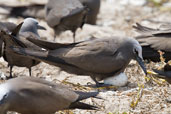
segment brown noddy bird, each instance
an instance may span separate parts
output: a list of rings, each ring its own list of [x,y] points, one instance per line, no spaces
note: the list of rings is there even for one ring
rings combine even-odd
[[[82,28],[83,24],[85,23],[87,12],[87,8],[82,5],[79,0],[49,0],[45,7],[46,14],[45,18],[48,25],[53,28],[55,32],[54,36],[55,38],[57,34],[58,36],[62,31],[71,30],[73,33],[73,39],[75,43],[75,33],[78,27]]]
[[[159,62],[160,60],[160,53],[159,55],[158,50],[160,50],[164,52],[163,56],[166,60],[166,62],[170,60],[171,60],[171,29],[167,28],[163,29],[157,29],[151,28],[144,26],[141,25],[137,23],[135,27],[134,25],[133,28],[134,28],[140,33],[142,34],[136,37],[137,41],[138,40],[142,47],[142,54],[144,59],[150,60],[154,62]]]
[[[95,25],[96,24],[97,16],[99,12],[100,8],[100,3],[101,5],[100,1],[101,2],[100,0],[79,0],[82,4],[88,8],[88,13],[86,18],[86,22],[84,22],[90,24]]]
[[[3,56],[4,60],[8,62],[8,66],[10,67],[10,77],[8,78],[12,78],[12,70],[13,66],[26,67],[29,69],[30,76],[31,74],[31,67],[36,65],[41,62],[36,60],[27,58],[15,53],[12,51],[7,51],[10,46],[16,46],[23,47],[27,48],[40,49],[40,48],[29,41],[26,39],[29,37],[31,37],[35,39],[39,39],[40,38],[38,34],[37,29],[45,29],[45,28],[39,25],[37,20],[36,20],[32,18],[26,18],[23,23],[18,25],[10,35],[9,33],[2,31],[1,30],[0,35],[5,44],[4,49]]]
[[[167,63],[162,70],[153,69],[154,72],[158,74],[159,75],[154,75],[160,78],[164,79],[169,83],[171,84],[171,65],[168,63]]]
[[[93,110],[97,109],[97,107],[92,105],[87,104],[79,101],[92,97],[96,97],[98,94],[98,92],[88,92],[74,91],[60,84],[54,83],[41,79],[32,77],[28,77],[22,76],[23,77],[19,77],[11,79],[0,85],[0,91],[1,89],[0,96],[0,114],[6,114],[8,110],[9,111],[14,111],[23,114],[52,114],[59,110],[72,109],[78,108],[79,109],[84,109]]]
[[[97,86],[101,86],[101,84],[97,81],[108,79],[106,78],[112,77],[124,72],[125,69],[131,60],[132,59],[133,59],[137,60],[140,65],[145,73],[146,73],[146,69],[143,63],[142,53],[142,49],[140,45],[136,40],[132,38],[122,37],[110,37],[108,38],[98,38],[90,40],[80,42],[76,43],[65,44],[55,43],[44,41],[38,39],[34,39],[28,38],[28,40],[43,48],[48,50],[41,51],[39,50],[35,50],[20,48],[10,48],[14,51],[19,54],[21,54],[32,58],[38,60],[45,62],[52,65],[57,66],[61,68],[65,71],[71,73],[79,75],[89,75],[95,82]]]

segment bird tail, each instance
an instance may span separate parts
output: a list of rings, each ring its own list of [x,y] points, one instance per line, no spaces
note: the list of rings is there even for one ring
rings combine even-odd
[[[142,33],[150,33],[158,30],[151,28],[150,28],[142,25],[138,23],[135,24],[137,25],[133,25],[133,28],[136,29],[137,32]]]
[[[80,102],[76,102],[72,103],[69,107],[69,109],[74,109],[78,108],[79,109],[92,110],[97,110],[98,108],[98,107],[84,103]]]
[[[102,99],[102,98],[96,96],[100,93],[98,92],[87,92],[75,91],[78,95],[79,93],[79,98],[76,100],[78,101],[86,99],[91,97],[95,98]]]
[[[98,107],[84,103],[78,101],[86,99],[91,97],[100,99],[102,98],[96,96],[100,93],[98,92],[87,92],[75,91],[79,96],[77,100],[71,104],[69,108],[74,109],[76,108],[81,109],[93,110],[97,110],[98,108]]]
[[[45,41],[38,39],[28,38],[26,39],[38,46],[45,49],[52,50],[60,48],[63,48],[75,45],[81,42],[73,43],[57,43],[46,41]]]
[[[137,32],[141,34],[142,35],[139,35],[135,38],[137,39],[141,38],[139,39],[144,38],[145,38],[153,36],[153,33],[157,31],[157,29],[150,28],[145,26],[140,25],[142,24],[136,23],[136,25],[133,25],[133,27]]]
[[[80,102],[78,101],[83,100],[91,97],[96,98],[102,99],[101,98],[96,96],[100,93],[98,92],[85,92],[75,91],[79,96],[77,100],[73,103],[71,104],[69,108],[73,109],[77,108],[81,109],[94,110],[98,109],[98,107],[91,105]]]

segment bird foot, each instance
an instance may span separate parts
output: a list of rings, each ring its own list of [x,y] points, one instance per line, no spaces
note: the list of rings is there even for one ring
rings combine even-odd
[[[100,83],[96,83],[96,85],[93,84],[89,82],[88,84],[87,82],[87,86],[92,88],[101,89],[117,89],[119,87],[115,86],[108,84]]]
[[[18,77],[15,75],[12,76],[11,74],[10,76],[6,76],[6,80],[14,78]]]
[[[7,75],[6,80],[14,78],[12,76],[8,76]]]
[[[96,86],[99,87],[106,87],[111,86],[113,85],[101,83],[97,83]]]

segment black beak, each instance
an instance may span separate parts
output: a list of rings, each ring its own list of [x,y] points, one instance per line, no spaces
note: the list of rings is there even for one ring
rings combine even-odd
[[[38,29],[42,30],[46,30],[46,28],[42,26],[38,25],[37,24]]]
[[[143,70],[145,74],[146,75],[147,75],[147,71],[143,61],[137,54],[136,59],[137,61],[140,66]]]

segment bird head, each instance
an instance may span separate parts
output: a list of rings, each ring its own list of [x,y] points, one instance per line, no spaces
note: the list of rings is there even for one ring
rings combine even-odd
[[[142,52],[142,48],[140,44],[139,44],[137,40],[133,40],[132,44],[133,42],[133,51],[132,49],[134,57],[134,58],[138,63],[143,70],[146,75],[147,73],[146,68],[143,61]]]
[[[42,30],[46,30],[47,29],[42,26],[40,26],[37,20],[33,18],[26,18],[24,21],[22,27],[21,25],[20,33],[25,32],[32,32],[39,36],[37,30],[38,32],[38,29]]]

